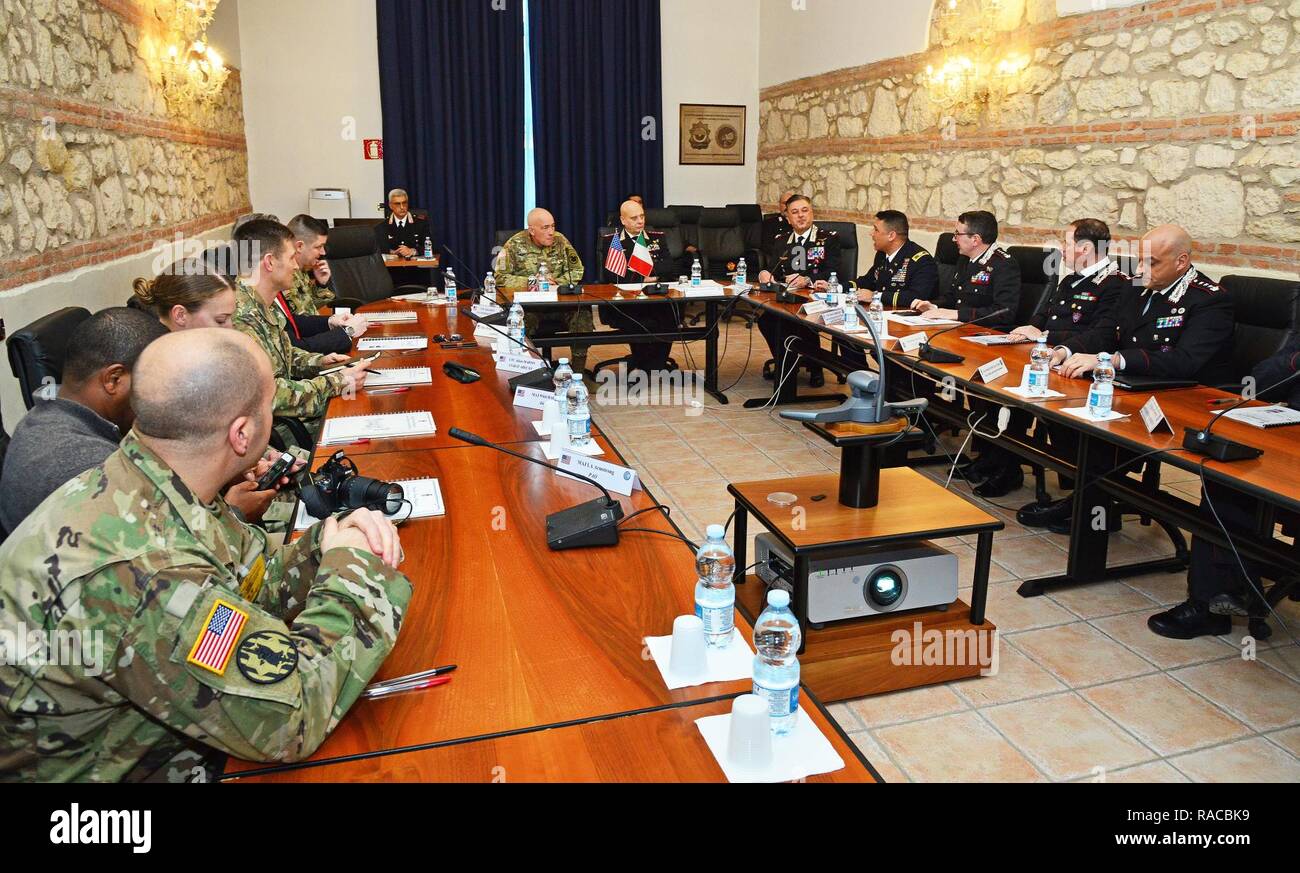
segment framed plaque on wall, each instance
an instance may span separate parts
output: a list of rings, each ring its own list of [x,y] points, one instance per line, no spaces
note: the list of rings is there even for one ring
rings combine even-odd
[[[743,165],[745,160],[746,106],[741,105],[680,104],[679,161],[680,165]]]

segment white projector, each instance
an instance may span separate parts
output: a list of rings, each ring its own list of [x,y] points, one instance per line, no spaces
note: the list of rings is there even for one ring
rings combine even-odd
[[[808,563],[808,614],[805,619],[814,626],[884,614],[948,606],[956,601],[958,592],[958,562],[956,556],[927,542],[867,548],[842,557],[813,558]],[[779,588],[794,592],[794,557],[771,533],[763,533],[755,538],[757,573],[768,589]]]

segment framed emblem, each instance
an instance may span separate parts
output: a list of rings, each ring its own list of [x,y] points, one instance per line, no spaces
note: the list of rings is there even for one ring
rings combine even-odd
[[[743,105],[680,104],[679,165],[721,165],[740,166],[745,164],[746,116],[747,107]]]

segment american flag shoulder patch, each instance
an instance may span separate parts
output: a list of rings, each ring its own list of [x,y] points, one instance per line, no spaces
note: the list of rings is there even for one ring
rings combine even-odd
[[[248,619],[247,613],[221,600],[217,600],[205,620],[187,658],[187,662],[219,675],[224,675],[241,631]]]

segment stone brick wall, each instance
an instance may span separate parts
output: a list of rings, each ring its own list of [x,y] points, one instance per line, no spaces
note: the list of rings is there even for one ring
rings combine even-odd
[[[197,234],[225,225],[249,208],[247,157],[239,76],[234,70],[215,104],[171,108],[163,101],[158,64],[160,41],[147,7],[128,0],[0,0],[0,290],[35,282],[91,264],[146,251],[177,233]]]
[[[765,88],[760,105],[759,200],[772,206],[786,188],[813,194],[823,217],[867,223],[880,208],[901,208],[921,230],[950,230],[954,216],[969,208],[990,208],[999,218],[1009,241],[1039,241],[1073,219],[1088,216],[1106,219],[1119,236],[1131,238],[1164,221],[1184,224],[1197,241],[1199,262],[1297,273],[1300,261],[1300,0],[1169,0],[1057,19],[1054,0],[1010,0],[1003,22],[1007,43],[1031,59],[1015,92],[983,113],[967,110],[945,118],[923,87],[926,63],[938,65],[942,52],[932,51]]]

